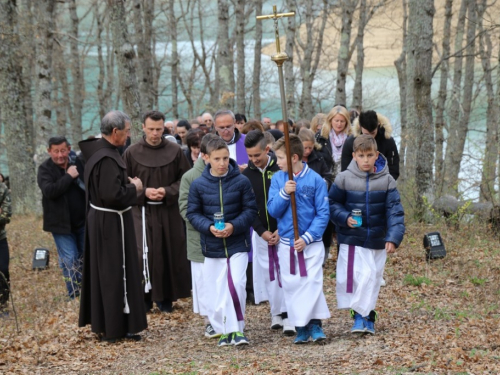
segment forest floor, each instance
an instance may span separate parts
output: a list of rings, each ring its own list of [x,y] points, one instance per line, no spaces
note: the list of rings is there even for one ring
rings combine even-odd
[[[173,313],[165,314],[155,310],[148,315],[149,328],[142,333],[143,340],[138,342],[125,341],[114,344],[100,343],[89,327],[77,328],[79,303],[65,298],[65,288],[59,268],[52,238],[41,230],[41,220],[33,217],[16,217],[7,228],[11,254],[11,281],[14,304],[9,304],[9,317],[0,318],[0,374],[286,374],[495,374],[500,372],[500,322],[499,315],[500,279],[500,252],[499,241],[486,226],[463,227],[459,230],[442,226],[408,225],[405,239],[398,252],[388,258],[385,274],[387,286],[382,288],[378,303],[379,319],[375,336],[354,336],[350,333],[351,321],[348,312],[336,310],[335,283],[335,250],[332,261],[328,259],[324,274],[324,290],[333,317],[324,321],[324,329],[328,338],[325,345],[293,345],[293,339],[271,330],[268,304],[247,306],[246,333],[252,343],[245,347],[217,347],[216,341],[203,337],[203,319],[193,313],[190,298],[176,302]],[[441,232],[448,252],[446,258],[426,263],[422,246],[423,234],[437,229]],[[48,247],[51,251],[51,264],[48,270],[37,272],[32,270],[32,256],[34,247]]]

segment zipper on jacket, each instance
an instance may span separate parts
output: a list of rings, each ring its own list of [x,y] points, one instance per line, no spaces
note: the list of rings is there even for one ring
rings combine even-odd
[[[367,171],[366,178],[366,193],[365,197],[366,211],[366,219],[367,231],[367,235],[365,243],[365,246],[369,238],[370,234],[369,217],[369,174]]]
[[[219,178],[219,185],[220,201],[221,213],[224,214],[223,208],[223,204],[222,187],[222,178]],[[226,258],[229,258],[226,243],[225,238],[223,238],[224,250],[225,250]],[[225,223],[225,220],[224,221]]]
[[[270,225],[268,213],[267,202],[267,198],[266,187],[265,178],[266,172],[267,170],[265,168],[264,172],[262,172],[263,185],[264,189],[265,205],[266,217],[268,229],[269,232],[270,230]]]

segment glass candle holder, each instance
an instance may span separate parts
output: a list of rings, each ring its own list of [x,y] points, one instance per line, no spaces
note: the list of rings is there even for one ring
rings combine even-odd
[[[224,230],[225,226],[224,218],[224,214],[222,212],[218,212],[214,214],[214,225],[217,230]]]
[[[356,225],[353,226],[355,227],[360,227],[362,224],[362,211],[358,209],[354,209],[353,211],[352,209],[352,218],[357,221]]]

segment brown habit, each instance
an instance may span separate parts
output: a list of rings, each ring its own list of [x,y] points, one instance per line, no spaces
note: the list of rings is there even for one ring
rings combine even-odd
[[[136,187],[128,182],[125,165],[115,147],[103,138],[79,142],[79,144],[86,161],[85,170],[85,181],[87,197],[87,219],[86,223],[83,282],[80,306],[79,326],[91,325],[93,333],[101,333],[108,338],[122,338],[128,333],[137,333],[148,327],[141,284],[141,275],[135,247],[136,242],[133,226],[133,218],[131,210],[123,213],[125,244],[125,262],[127,297],[130,313],[124,314],[124,300],[122,230],[120,217],[117,213],[100,211],[90,207],[90,203],[98,207],[116,210],[122,210],[137,204]]]
[[[185,232],[183,221],[180,215],[178,204],[179,190],[182,175],[190,169],[188,162],[183,153],[181,147],[165,139],[157,146],[149,145],[144,138],[137,143],[129,147],[123,155],[129,176],[136,176],[142,180],[145,189],[138,195],[138,207],[133,208],[139,259],[142,259],[143,248],[142,243],[142,206],[145,206],[147,231],[146,236],[149,249],[148,260],[152,289],[145,297],[148,301],[162,302],[168,300],[172,301],[191,296],[191,286],[190,267],[187,255]],[[161,205],[149,205],[144,191],[148,188],[157,188],[164,187],[166,194]]]

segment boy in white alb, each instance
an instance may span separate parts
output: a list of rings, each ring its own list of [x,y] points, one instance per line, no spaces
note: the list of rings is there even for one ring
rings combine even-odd
[[[294,343],[298,344],[307,343],[311,337],[314,342],[320,342],[326,339],[320,320],[330,317],[323,290],[323,260],[325,255],[322,236],[329,219],[329,210],[326,184],[319,175],[302,162],[303,152],[303,145],[298,136],[292,134],[289,138],[292,169],[294,177],[293,181],[288,179],[287,157],[284,138],[277,141],[274,146],[278,165],[281,171],[274,174],[269,192],[268,211],[278,222],[278,232],[280,236],[280,243],[278,252],[285,302],[290,323],[296,327],[297,333]],[[298,224],[299,239],[295,240],[292,217],[292,211],[290,193],[295,193]]]

